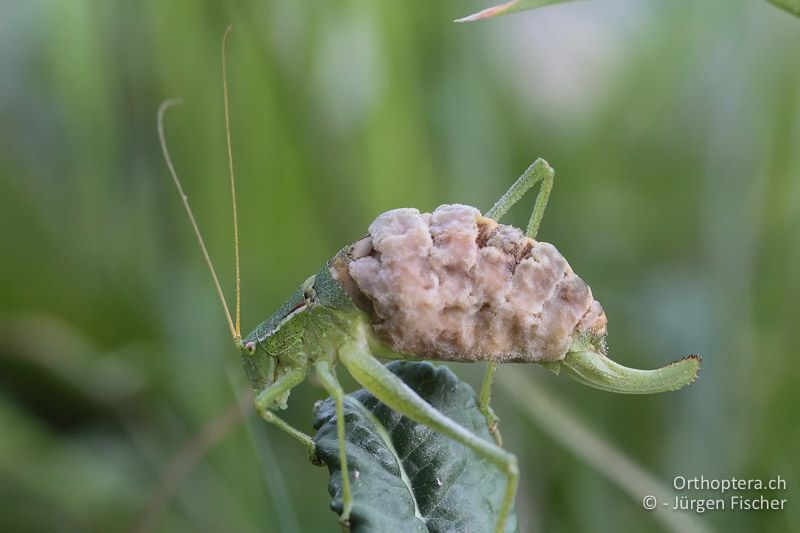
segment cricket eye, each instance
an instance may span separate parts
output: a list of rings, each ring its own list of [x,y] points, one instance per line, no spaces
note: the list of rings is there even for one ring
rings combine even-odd
[[[304,304],[307,304],[315,302],[316,298],[316,292],[313,287],[309,287],[311,288],[307,288],[304,292]]]
[[[251,354],[253,354],[255,351],[256,347],[254,342],[249,342],[243,347]]]

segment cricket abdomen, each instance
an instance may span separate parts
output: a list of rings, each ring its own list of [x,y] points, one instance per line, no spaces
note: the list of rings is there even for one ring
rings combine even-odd
[[[432,213],[421,213],[414,209],[397,209],[379,215],[369,228],[369,235],[345,250],[348,282],[341,284],[355,302],[366,302],[375,333],[396,352],[427,359],[466,361],[555,361],[563,358],[577,333],[589,331],[598,336],[605,336],[606,318],[600,304],[593,299],[590,288],[574,273],[565,259],[552,245],[525,237],[519,229],[498,223],[481,215],[477,208],[461,205],[442,205]]]

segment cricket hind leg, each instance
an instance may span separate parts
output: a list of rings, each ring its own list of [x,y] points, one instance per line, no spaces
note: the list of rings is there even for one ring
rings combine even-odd
[[[495,465],[506,477],[506,485],[500,507],[496,524],[496,532],[500,533],[504,532],[516,494],[519,475],[517,460],[515,456],[502,448],[474,434],[433,407],[398,377],[390,371],[367,350],[366,342],[351,341],[344,344],[338,352],[341,361],[352,376],[376,398],[393,410],[450,438],[473,450],[477,455]]]
[[[552,190],[555,172],[544,159],[539,158],[529,166],[526,170],[485,215],[499,221],[531,188],[541,181],[541,184],[526,231],[526,236],[535,239]],[[490,362],[487,367],[479,397],[479,408],[486,418],[490,431],[499,447],[502,446],[502,437],[498,428],[499,419],[491,406],[491,390],[498,363]]]
[[[478,405],[479,409],[486,419],[489,431],[498,446],[503,446],[502,436],[499,430],[499,418],[491,406],[491,396],[492,386],[498,363],[489,361],[485,374],[478,400]]]
[[[339,449],[339,459],[341,468],[343,509],[339,519],[343,527],[349,527],[349,519],[352,509],[353,502],[348,469],[346,451],[344,406],[344,392],[330,363],[325,359],[314,364],[323,386],[335,401],[337,433],[337,438]]]
[[[310,461],[315,464],[321,464],[316,457],[316,449],[312,437],[293,427],[275,414],[270,408],[274,401],[299,384],[305,379],[306,374],[304,370],[298,368],[291,371],[278,378],[275,382],[258,394],[254,401],[255,410],[263,420],[277,427],[305,446],[308,452]]]
[[[509,210],[514,205],[534,186],[539,182],[542,181],[526,231],[528,237],[535,239],[552,189],[555,172],[544,159],[539,158],[529,166],[526,170],[485,215],[499,221]]]

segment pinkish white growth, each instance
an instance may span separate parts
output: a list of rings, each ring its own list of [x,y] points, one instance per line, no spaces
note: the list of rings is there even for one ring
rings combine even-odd
[[[369,236],[350,247],[348,271],[354,283],[348,290],[356,301],[370,300],[375,330],[396,352],[438,359],[512,361],[555,361],[564,358],[575,334],[589,330],[600,335],[605,335],[606,317],[599,303],[593,299],[590,288],[575,274],[561,254],[550,244],[529,239],[519,230],[482,216],[476,208],[462,205],[442,205],[432,213],[421,214],[417,209],[397,209],[382,214],[370,225]]]

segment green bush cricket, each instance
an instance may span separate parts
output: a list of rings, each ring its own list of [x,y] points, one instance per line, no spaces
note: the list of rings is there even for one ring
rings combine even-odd
[[[223,306],[231,335],[253,388],[257,413],[304,445],[312,459],[315,453],[313,438],[280,419],[274,412],[286,408],[290,390],[304,381],[312,367],[336,405],[343,506],[339,521],[348,526],[352,502],[345,450],[344,393],[334,369],[340,362],[356,381],[391,409],[464,445],[504,473],[507,479],[496,522],[496,532],[503,532],[515,498],[519,474],[516,457],[502,447],[497,418],[490,406],[492,379],[499,362],[538,362],[557,374],[562,370],[581,383],[610,392],[644,394],[675,390],[695,381],[701,359],[692,355],[656,370],[644,371],[625,367],[606,358],[606,316],[586,285],[552,246],[535,240],[553,183],[554,171],[544,159],[537,159],[485,215],[467,206],[441,206],[432,215],[405,208],[384,213],[373,222],[368,236],[342,249],[314,275],[305,280],[286,303],[245,337],[241,336],[238,228],[224,51],[230,27],[223,38],[223,80],[226,133],[233,210],[236,275],[235,320],[231,314],[201,234],[167,150],[163,126],[164,112],[177,101],[164,101],[158,111],[158,133],[166,163],[186,211]],[[496,442],[484,440],[440,413],[385,367],[375,356],[391,359],[466,361],[488,361],[488,367],[478,402]],[[529,189],[541,183],[526,232],[497,223]]]

